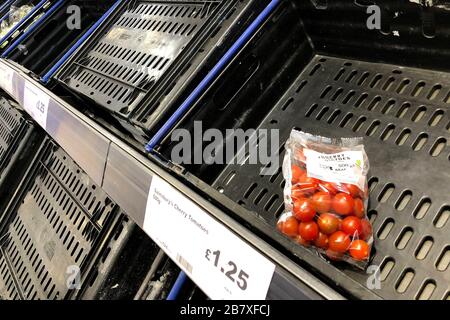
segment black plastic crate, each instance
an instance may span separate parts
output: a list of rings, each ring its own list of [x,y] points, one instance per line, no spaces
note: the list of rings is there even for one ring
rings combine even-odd
[[[269,1],[225,1],[221,0],[207,1],[171,1],[161,0],[159,1],[133,1],[125,4],[110,18],[101,31],[97,32],[65,65],[55,77],[61,83],[71,90],[105,108],[124,121],[133,123],[144,130],[150,130],[167,118],[177,105],[173,102],[187,95],[221,57],[229,46],[251,22]]]
[[[120,209],[74,162],[64,151],[49,139],[42,147],[18,189],[1,216],[0,267],[0,298],[5,299],[76,299],[85,296],[102,295],[99,291],[120,269],[116,260],[124,256],[143,259],[131,264],[132,258],[125,263],[129,271],[128,278],[122,273],[122,286],[115,294],[120,298],[131,295],[137,291],[152,259],[158,250],[156,245],[141,235],[140,242],[135,242],[132,247],[128,241],[137,226],[123,214]],[[69,276],[76,274],[78,267],[80,271],[80,288],[69,287]]]
[[[107,11],[113,4],[113,0],[99,2],[88,0],[74,0],[70,1],[66,1],[55,11],[46,18],[34,31],[26,34],[22,39],[20,43],[7,54],[7,58],[20,64],[40,77],[44,76],[61,59],[80,39]],[[67,12],[70,6],[77,6],[80,10],[80,28],[69,29],[67,23],[70,16]]]
[[[294,128],[321,135],[342,137],[365,136],[365,144],[371,165],[369,215],[374,226],[375,248],[371,264],[379,266],[382,280],[380,289],[369,290],[370,275],[344,264],[331,265],[324,259],[302,247],[293,245],[280,237],[275,228],[277,218],[283,211],[283,179],[280,167],[274,176],[260,176],[260,165],[191,165],[186,168],[273,227],[272,232],[254,230],[281,249],[292,252],[293,258],[335,288],[350,297],[364,299],[378,297],[389,299],[448,299],[450,292],[450,241],[449,235],[450,203],[450,147],[450,73],[414,68],[418,66],[448,71],[447,51],[438,49],[448,38],[447,33],[437,33],[435,38],[425,38],[421,25],[416,22],[422,8],[406,3],[401,7],[403,15],[391,25],[392,30],[411,30],[404,37],[366,29],[366,7],[343,1],[329,2],[326,10],[314,9],[307,0],[298,5],[285,0],[252,40],[177,126],[192,131],[194,121],[202,121],[203,129],[217,128],[223,131],[233,128],[279,129],[281,142],[285,142]],[[169,159],[173,144],[168,136],[156,150]],[[447,11],[437,11],[437,21],[449,21]],[[421,58],[432,51],[434,56],[427,60]],[[450,25],[443,23],[437,30],[445,30]],[[247,227],[252,228],[252,220],[244,221]],[[285,155],[281,145],[280,159]]]
[[[8,11],[3,18],[9,18],[9,13],[11,6],[20,7],[27,5],[32,6],[32,10],[24,17],[19,21],[15,23],[12,29],[7,32],[7,34],[0,38],[0,53],[2,53],[21,36],[27,32],[29,28],[33,27],[36,22],[38,22],[41,17],[46,14],[47,11],[50,10],[55,3],[58,3],[58,0],[15,0],[12,4],[8,6]]]
[[[18,185],[22,176],[28,167],[32,157],[38,148],[43,138],[43,134],[32,122],[28,120],[23,111],[12,101],[0,96],[0,213],[4,206],[17,185]]]

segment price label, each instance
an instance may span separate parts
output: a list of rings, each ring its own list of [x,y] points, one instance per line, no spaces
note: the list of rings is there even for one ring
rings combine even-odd
[[[261,300],[265,299],[275,270],[275,265],[209,215],[197,205],[167,183],[158,177],[153,177],[148,199],[144,225],[144,229],[153,239],[193,280],[212,300],[243,300],[250,299]]]
[[[13,71],[9,68],[1,64],[0,65],[0,87],[7,92],[12,95],[14,93],[12,92],[13,86]]]
[[[49,101],[49,97],[37,87],[27,82],[24,88],[24,109],[31,115],[33,119],[37,122],[45,129],[46,129],[48,111]]]

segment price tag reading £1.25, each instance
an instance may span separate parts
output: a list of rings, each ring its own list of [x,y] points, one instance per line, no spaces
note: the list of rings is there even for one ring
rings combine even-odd
[[[13,95],[14,93],[12,92],[13,86],[13,71],[0,63],[0,87],[10,94]]]
[[[37,122],[46,130],[49,101],[49,97],[41,90],[35,86],[27,82],[24,88],[24,109],[31,115],[33,119]]]
[[[192,279],[212,300],[246,300],[250,299],[261,300],[265,299],[275,270],[275,265],[209,215],[198,206],[167,183],[155,175],[152,180],[148,201],[144,225],[144,229],[153,239]]]

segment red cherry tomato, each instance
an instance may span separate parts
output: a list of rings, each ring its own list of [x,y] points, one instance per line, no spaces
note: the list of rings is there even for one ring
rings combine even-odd
[[[349,216],[344,219],[341,224],[341,228],[340,229],[347,234],[352,237],[359,238],[363,231],[361,221],[360,219],[354,216]]]
[[[366,240],[366,241],[371,238],[373,233],[372,226],[369,220],[366,219],[362,219],[361,221],[362,229],[362,233],[360,237],[362,240]]]
[[[362,192],[356,185],[352,184],[344,184],[345,188],[352,197],[358,197],[362,195]]]
[[[330,194],[331,195],[335,195],[337,192],[337,190],[334,183],[328,182],[320,182],[319,185],[319,189]]]
[[[338,261],[342,260],[343,254],[341,253],[336,252],[331,250],[332,249],[328,249],[326,252],[327,257],[331,260],[336,261]]]
[[[309,222],[301,222],[298,227],[298,232],[299,234],[304,240],[309,241],[313,241],[317,238],[319,234],[319,230],[318,226],[315,222],[311,221]]]
[[[351,242],[350,236],[341,231],[338,231],[329,236],[329,249],[332,251],[339,253],[344,253],[349,249]]]
[[[327,193],[322,191],[313,195],[312,200],[313,205],[315,210],[319,213],[329,212],[331,208],[331,204],[332,200],[331,196]]]
[[[318,180],[314,178],[308,177],[306,173],[305,175],[301,176],[299,180],[298,184],[303,191],[311,194],[315,192],[318,186]]]
[[[287,216],[286,220],[282,221],[280,227],[278,228],[281,228],[281,232],[291,237],[296,236],[298,233],[298,221],[292,216],[288,217]]]
[[[319,216],[318,220],[318,224],[321,232],[327,235],[329,235],[339,230],[340,224],[340,219],[335,216],[335,215],[328,213],[324,213]]]
[[[291,167],[292,175],[292,184],[294,184],[298,183],[300,179],[305,173],[305,171],[300,168],[300,167],[296,165],[292,165]]]
[[[303,190],[297,185],[293,185],[291,191],[291,196],[294,201],[297,199],[303,198],[308,195],[307,194],[304,190]]]
[[[298,234],[295,238],[295,241],[301,245],[307,247],[308,247],[312,244],[308,241],[307,241],[304,239],[299,235]]]
[[[328,236],[321,232],[319,232],[319,234],[317,238],[314,243],[316,247],[323,249],[327,249],[328,247]]]
[[[316,214],[316,211],[314,210],[313,203],[310,199],[305,198],[302,198],[298,199],[294,202],[293,211],[295,217],[302,222],[308,222],[313,220]]]
[[[363,203],[362,199],[358,198],[357,198],[355,199],[354,200],[354,208],[353,212],[356,217],[360,218],[360,219],[364,217],[365,215],[364,203]]]
[[[354,208],[354,199],[349,194],[343,193],[338,193],[333,199],[332,203],[332,207],[335,212],[341,215],[348,215],[352,213]]]
[[[359,261],[363,261],[368,259],[369,258],[370,250],[369,246],[365,241],[361,240],[354,240],[351,244],[349,250],[350,254],[352,258]]]

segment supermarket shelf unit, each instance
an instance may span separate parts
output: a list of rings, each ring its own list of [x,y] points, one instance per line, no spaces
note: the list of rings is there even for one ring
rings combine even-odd
[[[143,227],[146,211],[147,198],[153,177],[158,177],[165,181],[252,247],[276,265],[275,272],[267,295],[267,299],[310,299],[314,298],[340,299],[344,297],[298,265],[231,218],[226,212],[233,209],[232,203],[218,192],[207,197],[201,190],[208,190],[208,186],[199,180],[191,179],[182,181],[170,175],[164,168],[163,163],[154,158],[148,158],[102,127],[48,90],[32,77],[21,67],[5,60],[0,60],[0,67],[7,75],[1,83],[2,88],[14,98],[23,107],[25,87],[33,87],[49,100],[46,122],[35,118],[47,132],[87,174],[93,182],[102,188],[139,226]],[[229,204],[229,209],[222,207],[219,203]],[[255,224],[261,223],[255,220]]]

